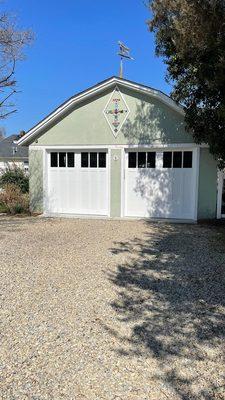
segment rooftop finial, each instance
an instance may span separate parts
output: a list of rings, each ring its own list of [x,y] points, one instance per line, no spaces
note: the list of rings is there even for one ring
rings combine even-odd
[[[123,78],[123,59],[125,58],[130,60],[134,60],[135,59],[130,56],[130,49],[126,46],[120,41],[118,41],[119,49],[118,55],[120,56],[120,66],[119,77],[122,78]]]

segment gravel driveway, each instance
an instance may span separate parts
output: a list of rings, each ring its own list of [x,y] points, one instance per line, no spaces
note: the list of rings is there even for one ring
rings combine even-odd
[[[174,225],[141,221],[128,221],[22,218],[0,217],[0,319],[1,323],[0,364],[0,399],[25,399],[114,400],[216,399],[225,399],[224,359],[225,337],[225,228],[202,225]]]

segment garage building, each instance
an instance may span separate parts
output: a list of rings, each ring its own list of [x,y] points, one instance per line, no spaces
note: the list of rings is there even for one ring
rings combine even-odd
[[[192,221],[209,218],[221,217],[223,184],[223,178],[218,179],[217,165],[206,145],[195,145],[191,133],[186,132],[183,110],[168,96],[157,90],[123,79],[112,77],[74,96],[60,106],[43,120],[31,129],[19,140],[18,145],[29,146],[30,186],[31,210],[49,215],[77,215],[111,217],[144,218],[160,218]]]

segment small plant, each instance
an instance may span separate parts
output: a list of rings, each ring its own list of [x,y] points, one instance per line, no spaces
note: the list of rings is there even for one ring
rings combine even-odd
[[[11,183],[4,185],[4,189],[0,192],[0,203],[6,211],[7,212],[11,214],[16,214],[25,213],[29,212],[29,196],[27,193],[23,193],[21,189],[16,185]]]
[[[17,185],[22,192],[23,193],[28,193],[29,191],[29,178],[27,174],[26,174],[24,170],[16,166],[12,166],[14,167],[8,167],[4,173],[0,176],[0,187],[4,188],[7,184],[10,184]]]

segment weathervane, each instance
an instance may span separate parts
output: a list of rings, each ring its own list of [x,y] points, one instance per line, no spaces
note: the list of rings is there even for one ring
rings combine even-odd
[[[120,68],[119,77],[122,78],[123,78],[123,60],[124,58],[126,59],[133,60],[135,59],[130,56],[130,49],[126,46],[120,41],[118,41],[119,49],[118,55],[120,56]]]

